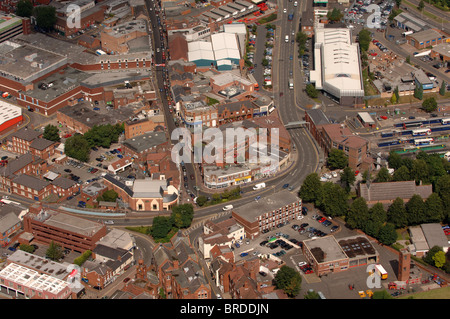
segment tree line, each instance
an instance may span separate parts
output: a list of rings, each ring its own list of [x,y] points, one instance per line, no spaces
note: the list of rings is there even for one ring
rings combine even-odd
[[[347,166],[340,173],[341,185],[330,182],[321,182],[318,173],[312,173],[307,176],[299,191],[299,197],[306,203],[312,203],[327,216],[334,217],[341,217],[350,229],[360,229],[368,235],[375,238],[385,245],[393,245],[397,240],[397,230],[410,226],[415,226],[424,223],[450,223],[450,163],[436,154],[418,153],[415,159],[402,157],[395,152],[391,152],[388,158],[389,167],[394,168],[394,174],[390,174],[387,168],[381,168],[373,181],[368,170],[363,175],[363,183],[369,181],[373,182],[404,181],[413,180],[418,184],[432,184],[433,192],[428,198],[424,199],[418,194],[413,195],[406,204],[402,198],[396,198],[386,209],[380,202],[369,208],[365,199],[361,197],[353,199],[350,193],[350,189],[355,180],[355,175],[352,169]],[[328,160],[328,165],[341,168],[345,163],[342,154],[338,151],[329,152],[333,155]],[[450,271],[450,256],[447,256],[447,260],[441,267]]]

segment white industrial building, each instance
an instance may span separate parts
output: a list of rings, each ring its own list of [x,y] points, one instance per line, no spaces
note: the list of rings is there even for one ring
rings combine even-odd
[[[356,106],[364,105],[364,89],[360,62],[359,45],[351,42],[351,30],[344,28],[316,28],[315,33],[314,60],[314,69],[310,73],[310,81],[315,84],[316,88],[323,91],[337,99],[341,105]]]

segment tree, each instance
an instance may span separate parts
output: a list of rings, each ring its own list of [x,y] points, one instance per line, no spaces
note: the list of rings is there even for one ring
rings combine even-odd
[[[373,292],[372,300],[373,299],[378,299],[376,300],[385,299],[393,299],[393,296],[385,290],[377,290]]]
[[[362,175],[362,183],[365,183],[370,182],[372,177],[370,172],[369,170],[365,170]]]
[[[105,191],[103,194],[97,197],[97,202],[103,201],[108,202],[116,202],[116,201],[118,197],[118,193],[116,192],[112,189]]]
[[[312,98],[317,98],[319,94],[319,92],[315,87],[313,84],[310,83],[306,85],[305,90],[308,96]]]
[[[376,203],[376,204],[372,206],[369,210],[369,220],[371,220],[378,223],[383,224],[387,221],[387,213],[384,208],[382,203]]]
[[[340,21],[342,19],[343,15],[343,14],[338,8],[334,8],[332,11],[328,11],[327,16],[328,20],[330,20],[336,22]]]
[[[321,210],[328,216],[334,217],[337,216],[345,216],[348,210],[347,194],[344,189],[340,186],[331,182],[327,182],[322,184],[321,198],[318,201],[318,205]]]
[[[435,254],[441,251],[443,251],[442,247],[436,245],[429,249],[428,251],[424,257],[423,258],[424,261],[429,264],[435,266],[433,257],[434,257]]]
[[[442,96],[444,96],[446,92],[446,82],[444,81],[443,80],[440,88],[439,93]]]
[[[386,167],[382,167],[377,174],[376,178],[376,182],[387,182],[391,181],[392,177],[389,172],[387,168]]]
[[[395,0],[396,6],[397,8],[401,8],[400,7],[402,0]]]
[[[421,196],[417,194],[414,194],[411,198],[406,204],[405,206],[407,214],[408,224],[409,225],[416,225],[420,224],[424,222],[425,204]]]
[[[371,32],[368,30],[363,28],[358,34],[358,41],[361,49],[363,52],[368,51],[371,40]]]
[[[164,216],[158,216],[154,217],[153,222],[150,233],[155,239],[161,239],[166,237],[171,230],[172,228],[172,221],[170,217]]]
[[[395,169],[395,170],[399,168],[403,165],[403,160],[401,156],[397,153],[398,152],[392,151],[389,153],[388,160],[389,167]]]
[[[394,172],[392,180],[395,181],[407,181],[411,180],[411,178],[409,170],[405,165],[402,166]]]
[[[310,173],[312,174],[307,175],[299,191],[299,196],[302,200],[304,202],[312,202],[316,203],[322,196],[321,194],[322,186],[322,182],[320,182],[319,174],[315,173]]]
[[[275,276],[275,285],[277,289],[281,289],[290,297],[295,297],[299,293],[301,286],[302,279],[299,273],[294,269],[290,267],[286,266],[282,266]]]
[[[430,223],[435,222],[439,222],[443,221],[444,217],[447,217],[444,214],[443,202],[437,193],[432,193],[425,201],[425,210],[424,208],[425,215],[424,222]]]
[[[60,141],[59,130],[56,126],[50,124],[46,126],[45,125],[43,136],[46,139],[51,141],[58,142]]]
[[[437,108],[437,102],[435,98],[434,97],[430,97],[426,99],[425,99],[422,104],[422,109],[427,112],[429,113],[435,111]]]
[[[318,293],[311,289],[307,291],[304,296],[304,299],[320,299],[320,297]]]
[[[57,20],[56,15],[56,8],[52,6],[38,6],[33,8],[33,14],[36,18],[36,25],[45,30],[49,30],[53,29],[53,27]]]
[[[439,251],[432,257],[434,264],[437,268],[443,268],[441,267],[445,265],[446,259],[444,251]]]
[[[418,84],[416,84],[416,86],[414,90],[414,97],[420,100],[424,99],[423,98],[423,89],[422,85]]]
[[[418,7],[416,8],[420,11],[422,11],[424,8],[425,7],[424,2],[425,1],[421,0],[419,3]]]
[[[196,201],[197,205],[201,207],[206,204],[208,200],[206,196],[202,195],[201,195],[197,197]]]
[[[394,94],[392,94],[391,99],[392,100],[390,100],[392,104],[396,104],[398,100],[396,95]]]
[[[348,164],[348,158],[344,151],[336,148],[333,148],[330,152],[327,159],[327,163],[329,168],[333,170],[334,169],[341,169],[345,168]]]
[[[33,5],[31,1],[29,0],[22,0],[18,1],[16,9],[16,15],[22,17],[28,17],[28,18],[32,15],[33,11]]]
[[[194,212],[193,205],[191,204],[180,204],[182,205],[177,205],[172,208],[172,212],[171,216],[173,221],[174,226],[178,228],[188,228],[191,224],[193,218]]]
[[[347,193],[349,193],[351,189],[351,186],[355,184],[354,183],[356,179],[355,172],[349,167],[345,167],[340,175],[340,180],[343,185],[344,183],[344,187]]]
[[[411,178],[415,180],[418,185],[420,181],[424,182],[428,182],[429,180],[429,171],[428,166],[425,160],[420,159],[416,159],[413,163],[413,166],[411,170]]]
[[[369,217],[369,212],[367,204],[364,198],[363,197],[359,197],[355,199],[351,205],[346,217],[346,223],[351,227],[349,228],[358,229],[363,229]]]
[[[381,228],[378,234],[378,239],[382,244],[387,245],[391,245],[396,242],[397,238],[397,234],[394,225],[388,223],[381,227]]]
[[[58,261],[62,258],[63,254],[62,248],[60,244],[56,243],[53,241],[51,241],[51,242],[48,249],[47,248],[46,255],[47,257],[54,261]]]
[[[24,244],[20,244],[19,249],[26,252],[30,253],[34,253],[35,249],[35,247],[30,245]]]
[[[90,148],[89,143],[81,134],[75,134],[75,135],[66,139],[64,147],[65,154],[70,157],[74,158],[80,161],[85,162],[89,161]]]
[[[448,217],[450,213],[450,175],[448,174],[438,178],[435,184],[435,190],[441,199],[444,212],[447,212],[447,216],[444,216],[448,218]]]
[[[407,214],[403,199],[397,197],[389,207],[387,211],[387,218],[388,222],[393,224],[396,228],[400,228],[404,227],[409,224],[408,223]]]

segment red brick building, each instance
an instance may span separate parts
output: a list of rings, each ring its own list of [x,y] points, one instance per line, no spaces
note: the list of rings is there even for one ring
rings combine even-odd
[[[106,227],[104,224],[91,221],[90,220],[67,214],[54,210],[45,209],[37,204],[30,207],[29,213],[25,215],[23,220],[24,230],[34,235],[36,241],[49,244],[53,241],[61,245],[62,247],[82,253],[87,250],[92,250],[96,247],[96,242],[106,235]]]

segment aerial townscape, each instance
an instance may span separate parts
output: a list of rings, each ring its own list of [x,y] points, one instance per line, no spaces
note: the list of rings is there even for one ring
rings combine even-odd
[[[276,315],[270,301],[308,299],[450,299],[450,0],[42,0],[2,0],[0,10],[0,299],[127,300],[186,300],[177,314],[201,314],[209,316],[237,313]],[[229,306],[240,299],[254,303]],[[188,301],[205,301],[200,309]],[[224,309],[212,305],[229,302]]]

